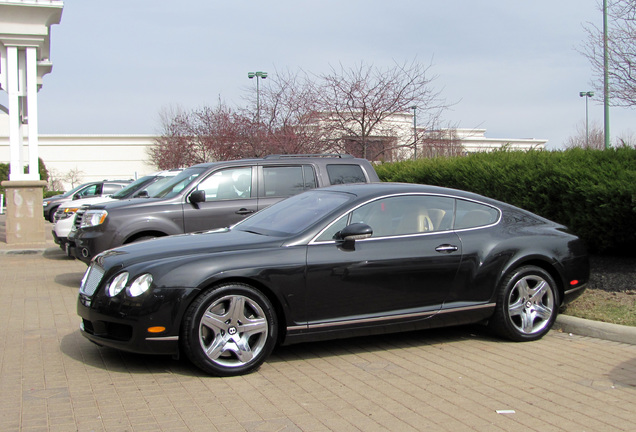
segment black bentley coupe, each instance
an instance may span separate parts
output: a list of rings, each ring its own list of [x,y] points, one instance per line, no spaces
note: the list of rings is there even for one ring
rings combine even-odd
[[[516,341],[534,341],[548,332],[561,306],[581,295],[589,278],[588,258],[583,242],[561,225],[505,203],[463,191],[413,184],[378,183],[342,185],[308,191],[280,202],[231,227],[208,232],[158,238],[105,251],[93,259],[81,283],[78,302],[82,334],[96,344],[138,353],[178,355],[183,352],[200,369],[219,377],[249,373],[259,367],[277,344],[281,344],[483,322],[503,337]]]

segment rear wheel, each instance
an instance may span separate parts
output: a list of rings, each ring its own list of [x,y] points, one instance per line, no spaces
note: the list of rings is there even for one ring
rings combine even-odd
[[[189,359],[197,366],[208,373],[218,376],[233,376],[248,373],[258,368],[272,351],[276,340],[277,328],[277,319],[270,301],[260,292],[249,285],[237,283],[231,283],[203,293],[190,306],[186,312],[182,328],[182,346]]]
[[[500,284],[496,309],[490,323],[491,328],[502,336],[515,341],[530,341],[540,339],[550,330],[558,312],[559,296],[556,284],[550,274],[537,266],[525,266],[512,271]]]

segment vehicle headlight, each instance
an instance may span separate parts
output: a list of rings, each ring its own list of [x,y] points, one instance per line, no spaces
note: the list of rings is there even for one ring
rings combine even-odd
[[[108,286],[106,292],[109,297],[113,297],[120,293],[126,285],[129,276],[129,272],[122,272],[115,277]]]
[[[81,226],[82,228],[96,226],[102,224],[105,220],[108,214],[106,210],[88,210],[83,214]]]
[[[135,297],[140,295],[146,292],[150,287],[152,283],[153,279],[152,274],[147,273],[140,276],[135,279],[127,290],[127,292],[131,297]]]
[[[78,208],[63,208],[65,209],[58,210],[55,215],[57,219],[66,219],[72,216],[77,212]]]
[[[48,201],[43,201],[43,207],[45,207],[50,203]]]

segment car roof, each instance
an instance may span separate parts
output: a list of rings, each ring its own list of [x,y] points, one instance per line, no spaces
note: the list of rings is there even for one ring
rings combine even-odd
[[[346,164],[359,159],[347,154],[299,154],[277,155],[271,155],[261,158],[251,158],[214,162],[201,163],[193,166],[196,167],[203,167],[207,168],[222,165],[230,165],[250,163],[260,164],[274,164],[282,162],[306,162],[319,163],[323,161],[326,163],[342,163]]]
[[[449,195],[461,198],[476,200],[498,205],[503,204],[493,199],[471,192],[455,189],[438,186],[408,183],[378,182],[374,183],[354,183],[330,186],[320,189],[327,190],[344,192],[354,194],[360,198],[370,198],[390,194],[418,193],[425,194]]]

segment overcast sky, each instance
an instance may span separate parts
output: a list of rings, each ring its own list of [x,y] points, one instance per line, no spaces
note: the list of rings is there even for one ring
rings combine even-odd
[[[301,69],[314,73],[327,72],[331,66],[352,66],[364,62],[383,67],[414,60],[426,64],[432,62],[431,72],[439,77],[434,82],[448,102],[457,102],[444,116],[445,121],[466,128],[486,128],[486,137],[548,139],[548,148],[558,148],[585,123],[585,98],[579,98],[579,91],[591,90],[592,73],[588,61],[577,51],[584,39],[584,23],[603,24],[596,0],[457,0],[441,1],[411,0],[281,0],[259,1],[237,0],[115,0],[105,1],[65,0],[61,24],[52,26],[51,53],[54,71],[45,77],[39,96],[40,134],[108,133],[151,134],[160,132],[159,111],[175,105],[188,109],[217,104],[219,98],[232,105],[244,104],[246,92],[255,90],[255,81],[247,79],[247,71],[295,71]],[[611,108],[611,137],[636,131],[630,129],[634,111]],[[590,122],[603,126],[602,94],[589,104]]]

